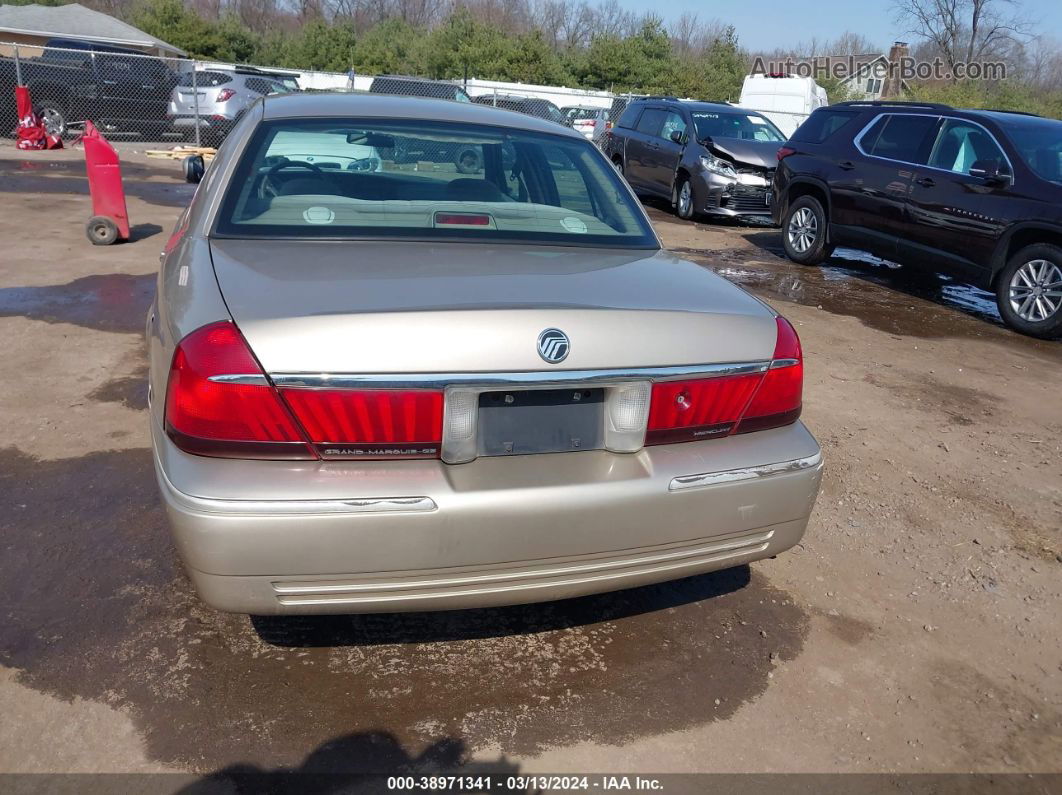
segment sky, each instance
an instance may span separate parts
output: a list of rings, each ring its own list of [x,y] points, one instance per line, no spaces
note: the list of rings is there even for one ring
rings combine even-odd
[[[639,12],[654,11],[661,14],[669,21],[688,11],[696,14],[703,20],[715,18],[735,26],[741,43],[745,48],[769,50],[816,38],[833,39],[847,30],[862,33],[877,43],[886,52],[893,40],[912,40],[891,17],[889,0],[806,0],[800,3],[789,0],[671,0],[663,4],[646,0],[619,0],[625,7]],[[1025,0],[1019,3],[1025,15],[1037,20],[1036,31],[1062,41],[1062,3],[1057,0]]]

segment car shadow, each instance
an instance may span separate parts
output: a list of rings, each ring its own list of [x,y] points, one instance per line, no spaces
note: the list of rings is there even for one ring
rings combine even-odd
[[[301,647],[365,646],[475,640],[532,634],[589,625],[669,609],[735,592],[747,586],[751,577],[749,565],[743,565],[725,570],[643,587],[559,601],[515,606],[430,612],[292,616],[250,616],[251,624],[261,640],[274,646]]]

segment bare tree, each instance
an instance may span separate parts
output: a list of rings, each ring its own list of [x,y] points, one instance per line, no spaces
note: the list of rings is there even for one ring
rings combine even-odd
[[[932,43],[950,68],[962,61],[969,62],[1000,54],[1011,42],[1028,37],[1030,23],[1019,14],[1015,0],[893,0],[893,8],[897,21],[908,26],[909,33]]]

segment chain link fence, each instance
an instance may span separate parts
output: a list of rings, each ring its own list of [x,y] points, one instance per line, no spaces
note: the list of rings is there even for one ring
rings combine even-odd
[[[635,94],[617,95],[610,92],[473,79],[446,81],[413,76],[362,75],[202,61],[142,54],[100,44],[59,47],[0,42],[0,131],[9,135],[17,124],[14,86],[28,86],[35,109],[50,133],[68,137],[75,134],[83,121],[91,121],[110,138],[134,138],[147,142],[217,146],[241,116],[259,97],[302,91],[392,94],[429,97],[488,105],[525,113],[572,127],[597,144]]]

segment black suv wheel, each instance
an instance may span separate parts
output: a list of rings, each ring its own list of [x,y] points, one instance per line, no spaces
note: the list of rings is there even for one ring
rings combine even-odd
[[[1022,249],[1012,256],[997,278],[996,287],[997,304],[1002,318],[1008,326],[1020,332],[1031,336],[1048,339],[1062,336],[1062,248],[1049,244],[1033,244]]]
[[[826,244],[827,220],[825,210],[817,199],[811,196],[801,196],[790,204],[782,223],[783,246],[788,257],[797,263],[811,265],[818,264],[830,256],[833,247]]]

